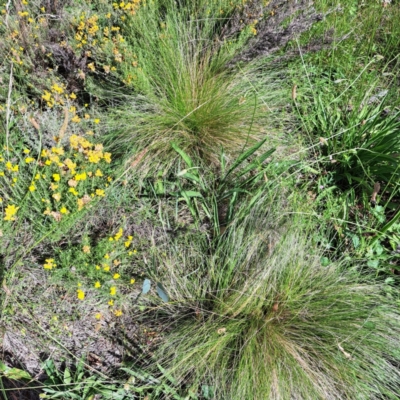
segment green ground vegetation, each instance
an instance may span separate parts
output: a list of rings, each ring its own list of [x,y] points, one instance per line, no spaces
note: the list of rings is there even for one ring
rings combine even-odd
[[[333,1],[233,0],[137,0],[113,3],[103,0],[58,1],[37,0],[0,1],[0,276],[2,287],[0,298],[0,398],[7,399],[182,399],[204,400],[253,399],[398,399],[400,395],[400,265],[400,115],[399,100],[400,8],[396,1]]]

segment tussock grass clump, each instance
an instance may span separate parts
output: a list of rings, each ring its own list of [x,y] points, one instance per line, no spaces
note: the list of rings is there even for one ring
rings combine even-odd
[[[192,3],[165,1],[154,1],[138,10],[137,14],[126,22],[125,37],[137,57],[132,61],[138,66],[132,82],[135,93],[124,98],[124,105],[113,110],[110,136],[114,146],[122,151],[132,147],[153,149],[166,163],[175,155],[169,143],[175,142],[184,150],[205,160],[217,163],[221,147],[229,151],[240,150],[247,144],[266,135],[265,125],[273,127],[271,110],[283,98],[276,72],[267,73],[252,65],[236,69],[227,68],[227,64],[237,52],[241,43],[252,33],[246,29],[238,37],[222,43],[218,38],[218,33],[233,11],[235,3],[225,1],[213,2],[200,1]]]
[[[251,213],[242,224],[235,227],[211,259],[207,277],[199,276],[198,282],[204,289],[204,298],[191,298],[185,289],[179,296],[179,287],[188,288],[183,277],[177,279],[170,291],[176,298],[168,305],[158,310],[160,316],[164,314],[172,320],[172,328],[164,346],[157,356],[168,366],[168,373],[181,384],[200,391],[206,387],[215,394],[215,399],[355,399],[376,398],[382,395],[394,398],[400,383],[400,374],[397,368],[400,326],[399,313],[382,292],[382,287],[357,273],[343,271],[340,265],[321,266],[321,253],[309,242],[310,231],[293,222],[277,230],[268,230],[268,220],[274,217],[263,210],[262,204],[258,204],[258,211]]]

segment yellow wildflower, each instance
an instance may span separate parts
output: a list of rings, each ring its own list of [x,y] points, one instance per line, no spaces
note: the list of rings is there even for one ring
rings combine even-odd
[[[123,314],[121,310],[115,310],[114,313],[116,317],[118,317],[122,315]]]
[[[100,123],[100,119],[94,119],[94,123],[96,124]]]
[[[91,64],[90,62],[87,66],[93,73],[95,71],[95,67],[93,61]]]
[[[78,289],[77,292],[77,296],[79,300],[84,300],[85,296],[84,290],[83,292],[81,289]]]
[[[113,279],[116,280],[120,278],[120,274],[116,273],[113,275]]]
[[[97,169],[95,173],[95,176],[98,177],[102,177],[103,175],[103,174],[100,169]]]
[[[108,253],[104,255],[105,260],[106,259],[109,259],[110,257]]]
[[[53,190],[53,191],[58,189],[59,185],[57,185],[53,183],[51,183],[50,186],[51,190]]]
[[[5,210],[5,215],[4,220],[8,221],[12,221],[15,220],[14,214],[15,216],[17,212],[20,207],[16,207],[15,205],[8,205]]]
[[[96,319],[99,320],[102,318],[102,314],[100,313],[96,313],[95,316]]]
[[[84,173],[76,174],[74,177],[75,180],[78,181],[83,181],[87,179],[87,175],[86,172],[82,172]]]
[[[121,227],[118,232],[115,234],[114,238],[117,242],[122,236],[123,234],[123,230]]]
[[[105,191],[102,189],[96,189],[96,195],[102,197],[106,196],[105,195]]]
[[[75,99],[78,97],[74,94],[76,93],[71,93],[69,97],[74,100]]]
[[[25,149],[22,151],[26,154],[29,154],[30,152],[30,150],[29,149]]]
[[[61,147],[52,147],[51,152],[52,150],[52,153],[60,155],[64,155],[65,152],[63,148]]]
[[[75,115],[71,120],[73,122],[78,123],[82,120],[78,117],[80,116]]]
[[[100,270],[102,268],[98,265],[95,266],[96,270]]]
[[[62,208],[61,206],[60,213],[65,214],[69,213],[69,212],[65,206],[63,206]]]
[[[94,284],[95,288],[100,288],[101,287],[101,283],[98,281],[96,281],[95,286]]]
[[[115,305],[114,304],[114,302],[112,299],[108,301],[108,305],[111,306]]]
[[[43,99],[48,103],[52,102],[53,101],[51,97],[52,96],[50,92],[46,90],[44,90],[44,94],[42,95],[42,99]]]
[[[35,180],[39,180],[40,179],[40,175],[41,174],[37,173],[34,178]]]
[[[60,175],[57,173],[52,175],[55,182],[61,181],[60,180]]]
[[[25,162],[28,163],[35,161],[36,160],[32,157],[27,157],[26,159],[25,157]]]
[[[77,191],[74,187],[70,187],[72,188],[69,188],[69,193],[70,191],[73,195],[77,196],[79,195],[79,191],[78,193]]]
[[[104,154],[100,151],[93,150],[89,150],[87,156],[88,154],[88,159],[90,163],[96,163],[100,162],[101,158],[103,155]]]
[[[82,249],[84,253],[88,254],[89,252],[90,254],[90,246],[86,245],[82,247],[84,248]]]
[[[134,284],[135,283],[135,279],[133,277],[130,281],[131,284]]]
[[[115,294],[116,296],[116,287],[114,286],[113,285],[110,289],[110,295],[114,296]]]
[[[105,272],[109,272],[110,270],[110,266],[109,266],[105,264],[103,265],[103,269]]]
[[[59,94],[62,94],[64,90],[62,90],[64,89],[56,84],[55,84],[50,88],[52,89]]]
[[[29,187],[29,191],[32,192],[36,190],[36,189],[35,185],[31,184]]]
[[[57,266],[54,262],[54,259],[50,258],[51,259],[45,259],[45,264],[43,265],[44,269],[51,269],[56,267]]]

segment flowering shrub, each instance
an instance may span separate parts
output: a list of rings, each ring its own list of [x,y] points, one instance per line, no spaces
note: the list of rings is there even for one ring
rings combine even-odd
[[[33,150],[26,148],[22,150],[4,148],[0,153],[0,196],[3,207],[3,221],[10,223],[18,219],[19,210],[24,202],[28,202],[30,206],[29,215],[22,216],[31,220],[35,223],[46,224],[46,220],[59,222],[64,218],[89,206],[94,201],[105,196],[105,190],[112,180],[105,172],[111,162],[111,154],[103,150],[102,144],[94,144],[84,137],[75,134],[71,136],[67,147],[59,146],[41,150],[40,154],[35,154]]]
[[[136,242],[133,236],[124,234],[122,227],[115,234],[102,239],[91,246],[89,237],[85,235],[79,245],[74,244],[63,250],[59,249],[55,251],[54,258],[46,259],[43,268],[49,270],[53,273],[57,273],[57,269],[67,269],[72,265],[74,268],[75,274],[72,279],[77,287],[76,292],[77,299],[84,300],[87,293],[90,292],[101,297],[105,301],[116,316],[122,316],[122,293],[127,291],[131,285],[135,283],[135,277],[142,275],[136,259],[137,251],[134,245]],[[94,317],[98,319],[102,318],[102,314],[96,310]],[[97,294],[93,293],[94,290]]]

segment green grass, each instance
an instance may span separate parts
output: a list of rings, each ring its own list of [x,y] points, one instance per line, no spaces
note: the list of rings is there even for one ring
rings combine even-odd
[[[132,148],[140,149],[147,148],[152,155],[151,162],[169,163],[174,154],[170,142],[178,144],[183,150],[208,162],[217,164],[220,151],[223,147],[228,152],[236,152],[268,135],[273,139],[277,118],[272,111],[277,105],[282,104],[283,94],[281,80],[272,67],[268,72],[260,70],[260,65],[254,64],[238,69],[229,69],[225,66],[235,55],[244,34],[228,42],[219,41],[218,34],[234,9],[230,2],[198,2],[183,6],[175,2],[167,1],[161,5],[157,2],[151,3],[126,22],[127,41],[135,56],[134,61],[137,65],[132,95],[123,96],[123,105],[111,111],[111,138],[113,146],[126,151]],[[212,17],[202,18],[204,14]]]
[[[381,2],[348,2],[339,11],[337,1],[316,0],[316,9],[329,15],[271,57],[236,64],[231,62],[259,38],[261,25],[250,16],[261,3],[221,0],[122,2],[114,4],[99,0],[44,5],[36,1],[11,4],[0,0],[1,19],[0,112],[0,273],[2,283],[0,329],[4,331],[3,354],[14,353],[0,360],[0,392],[3,397],[20,395],[15,367],[36,376],[44,367],[50,378],[36,382],[52,398],[85,398],[101,391],[105,398],[140,399],[336,399],[397,398],[399,383],[399,266],[400,230],[398,156],[399,150],[398,65],[400,8],[395,3],[383,8]],[[269,8],[262,22],[285,10],[281,7]],[[80,350],[100,344],[83,363]],[[247,27],[233,28],[238,15],[245,15]],[[372,190],[379,181],[380,189],[371,203]],[[236,33],[221,41],[227,27]],[[14,204],[17,208],[13,218],[5,218]],[[39,355],[47,347],[53,352]]]
[[[314,224],[305,225],[299,218],[286,218],[277,213],[283,199],[275,196],[275,206],[271,206],[271,198],[263,199],[256,203],[252,212],[243,220],[231,227],[213,256],[203,262],[196,271],[197,278],[190,276],[193,259],[179,269],[187,271],[190,277],[173,274],[173,269],[165,272],[167,280],[160,276],[166,290],[170,295],[170,302],[164,305],[160,302],[148,318],[165,319],[170,331],[155,358],[179,386],[185,386],[196,392],[206,385],[215,393],[215,399],[269,398],[273,399],[294,397],[301,398],[366,398],[383,394],[394,398],[400,375],[392,363],[398,356],[398,343],[393,341],[400,329],[398,313],[390,298],[384,296],[381,285],[369,283],[369,277],[356,272],[347,272],[344,264],[321,265],[322,253],[311,243]],[[180,250],[171,248],[172,257],[178,257],[172,253]],[[287,211],[294,209],[287,205]]]

